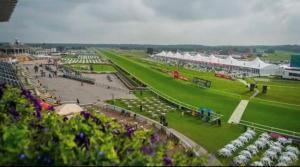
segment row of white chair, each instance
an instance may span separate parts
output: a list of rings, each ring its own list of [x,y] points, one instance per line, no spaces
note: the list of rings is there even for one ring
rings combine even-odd
[[[218,151],[219,155],[224,157],[228,157],[232,156],[233,152],[235,152],[237,149],[242,147],[250,141],[255,135],[256,134],[254,130],[250,129],[246,129],[248,130],[236,139],[232,141],[223,148]]]

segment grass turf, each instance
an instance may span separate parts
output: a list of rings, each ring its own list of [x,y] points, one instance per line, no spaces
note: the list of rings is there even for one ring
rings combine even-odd
[[[210,125],[209,123],[206,123],[196,117],[192,116],[186,114],[182,116],[180,111],[176,111],[172,111],[167,113],[166,115],[168,123],[168,127],[175,129],[193,140],[204,147],[210,152],[215,152],[226,144],[232,140],[236,138],[243,132],[244,128],[238,126],[234,126],[229,124],[223,124],[221,128],[214,125]],[[134,93],[138,98],[149,97],[154,96],[154,94],[149,92],[144,92],[141,96],[139,92]],[[150,117],[149,113],[145,112],[141,112],[138,107],[134,107],[130,110],[145,116]],[[128,109],[124,103],[119,100],[115,100],[114,104],[121,107]],[[108,102],[112,105],[112,100]]]
[[[168,75],[151,68],[151,64],[146,63],[133,56],[129,58],[124,55],[120,56],[116,53],[108,51],[102,51],[102,54],[106,55],[107,57],[120,66],[124,68],[139,79],[158,90],[178,100],[197,107],[209,107],[218,112],[224,115],[223,121],[227,122],[228,119],[240,100],[239,96],[221,91],[217,91],[213,89],[208,89],[200,88],[190,83],[173,79]],[[198,121],[192,120],[195,118],[182,118],[176,114],[168,118],[170,121],[170,126],[186,135],[199,143],[203,144],[208,150],[213,151],[225,145],[230,139],[234,139],[241,131],[241,130],[232,125],[224,124],[222,128],[212,127],[209,125]],[[267,102],[257,99],[250,102],[243,116],[244,120],[250,121],[280,128],[299,131],[300,124],[298,122],[300,110],[293,106],[288,107],[282,104],[278,104],[271,102]],[[210,142],[215,139],[222,139],[219,144],[215,144],[215,142]],[[220,86],[222,85],[222,81],[219,82]],[[185,73],[188,75],[190,70]],[[234,83],[232,87],[235,87]]]

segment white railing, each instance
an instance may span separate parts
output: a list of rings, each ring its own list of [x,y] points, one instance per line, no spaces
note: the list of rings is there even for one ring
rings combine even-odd
[[[249,127],[254,128],[261,131],[268,132],[272,132],[287,136],[295,138],[300,139],[300,132],[293,131],[277,128],[265,125],[252,122],[243,120],[241,120],[239,124],[239,125],[243,125]]]

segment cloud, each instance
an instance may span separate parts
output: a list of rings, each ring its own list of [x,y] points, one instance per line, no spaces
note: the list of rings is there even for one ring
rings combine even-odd
[[[84,43],[113,43],[186,44],[225,45],[281,44],[291,44],[300,43],[300,35],[298,31],[300,24],[300,1],[294,0],[228,0],[224,1],[220,0],[42,0],[20,0],[11,18],[10,22],[6,23],[0,23],[0,41],[11,41],[17,37],[22,41],[27,42],[51,42],[56,43],[61,42]]]

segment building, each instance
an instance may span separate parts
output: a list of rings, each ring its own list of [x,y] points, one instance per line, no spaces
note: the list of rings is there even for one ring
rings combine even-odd
[[[47,56],[48,55],[52,55],[53,53],[57,53],[57,52],[56,48],[49,48],[35,47],[36,48],[32,48],[32,54],[35,55],[43,55]]]
[[[5,22],[9,21],[10,18],[12,14],[17,3],[17,0],[0,0],[0,22]]]
[[[246,76],[265,76],[274,75],[278,74],[280,67],[276,65],[272,64],[266,63],[257,58],[251,61],[245,61],[234,59],[233,56],[226,56],[226,58],[219,58],[219,56],[212,55],[208,56],[204,56],[199,53],[192,55],[190,53],[186,53],[182,54],[178,52],[174,53],[170,52],[164,52],[164,51],[157,54],[152,55],[152,57],[161,61],[164,61],[168,63],[180,63],[187,64],[195,68],[212,70],[219,71],[225,71],[236,74]]]
[[[26,55],[30,54],[30,46],[27,45],[22,43],[18,40],[16,38],[15,42],[7,44],[6,44],[0,46],[0,51],[4,54],[8,56],[13,56]]]
[[[287,79],[300,80],[300,55],[293,55],[291,56],[290,65],[288,65],[282,66],[282,78]]]
[[[17,40],[15,40],[15,42],[7,44],[1,45],[0,48],[0,60],[7,62],[25,61],[30,60],[30,57],[31,47],[22,43]]]

